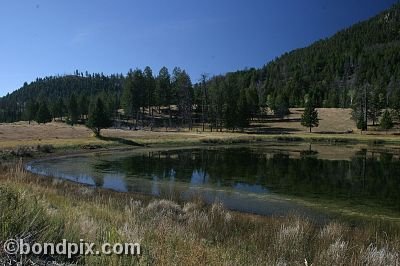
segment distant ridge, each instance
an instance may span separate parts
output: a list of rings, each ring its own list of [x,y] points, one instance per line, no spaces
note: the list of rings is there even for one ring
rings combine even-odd
[[[358,23],[346,29],[340,31],[330,38],[318,41],[307,47],[294,50],[284,54],[258,70],[254,68],[230,73],[212,78],[209,82],[210,86],[223,82],[224,90],[236,91],[231,97],[238,97],[238,90],[252,88],[256,91],[259,105],[272,105],[284,104],[291,107],[301,107],[308,98],[313,97],[318,107],[333,107],[348,108],[363,86],[370,84],[376,92],[386,98],[387,103],[390,107],[399,98],[393,97],[400,94],[400,4],[396,4],[389,9],[366,21]],[[120,95],[125,77],[121,75],[105,76],[101,74],[77,73],[73,75],[40,78],[1,98],[0,99],[0,121],[15,121],[19,119],[27,102],[33,100],[44,99],[51,101],[57,98],[67,98],[73,93],[85,93],[89,95],[105,91]]]

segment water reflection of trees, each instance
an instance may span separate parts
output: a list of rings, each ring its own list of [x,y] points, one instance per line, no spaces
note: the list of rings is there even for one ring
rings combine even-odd
[[[316,156],[302,156],[294,158],[284,153],[273,153],[263,150],[257,150],[240,147],[242,148],[216,149],[205,149],[151,152],[116,160],[102,161],[96,164],[97,168],[122,171],[129,176],[137,176],[152,179],[155,175],[161,180],[168,180],[173,179],[181,181],[190,182],[193,174],[203,175],[203,182],[231,187],[238,183],[256,184],[264,186],[274,191],[287,193],[295,195],[312,195],[317,197],[346,198],[357,200],[369,199],[381,202],[400,209],[400,162],[389,153],[370,153],[366,150],[359,151],[349,160],[326,160],[320,159]],[[196,180],[200,180],[197,175]]]

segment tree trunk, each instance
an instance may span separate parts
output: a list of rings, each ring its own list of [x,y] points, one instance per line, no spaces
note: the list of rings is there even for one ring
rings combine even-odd
[[[171,105],[169,105],[169,126],[171,129],[171,122],[172,118],[171,109]]]
[[[141,123],[143,129],[144,127],[144,121],[145,107],[142,107],[141,118]]]
[[[139,112],[137,109],[136,113],[135,128],[136,131],[137,129],[139,117]]]
[[[368,129],[368,122],[367,113],[368,109],[367,104],[368,106],[367,93],[367,89],[365,86],[364,93],[364,115],[365,127],[365,131],[369,130]]]

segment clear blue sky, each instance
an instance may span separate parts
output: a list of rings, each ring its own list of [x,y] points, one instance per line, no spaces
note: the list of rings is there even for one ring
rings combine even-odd
[[[144,1],[96,0],[59,0],[8,0],[0,2],[0,96],[19,88],[25,81],[29,82],[41,76],[72,73],[76,69],[82,71],[110,73],[125,73],[131,68],[151,66],[155,74],[164,65],[171,69],[175,66],[180,66],[188,71],[194,82],[198,81],[201,73],[218,74],[250,67],[259,67],[285,52],[296,48],[303,47],[317,40],[330,36],[339,30],[370,17],[391,6],[396,0],[218,0],[150,0]]]

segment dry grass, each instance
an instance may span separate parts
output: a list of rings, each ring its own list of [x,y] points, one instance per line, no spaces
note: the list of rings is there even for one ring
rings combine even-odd
[[[354,227],[342,222],[334,221],[322,226],[300,217],[263,217],[229,212],[218,202],[208,207],[199,199],[184,203],[179,203],[163,199],[152,199],[146,196],[116,193],[36,176],[25,172],[20,160],[10,167],[0,166],[0,243],[10,237],[27,236],[36,241],[58,241],[63,238],[78,242],[81,238],[98,244],[106,242],[140,242],[144,253],[138,258],[111,256],[95,256],[75,258],[80,264],[95,265],[133,265],[137,264],[186,265],[374,265],[399,265],[400,236],[398,224],[367,224]],[[30,125],[26,123],[0,124],[0,149],[14,149],[19,146],[34,147],[50,144],[56,147],[74,147],[88,144],[111,145],[116,144],[94,138],[89,130],[82,126],[71,127],[64,124]],[[104,136],[123,138],[147,144],[174,144],[254,142],[275,139],[276,135],[252,135],[228,132],[216,133],[192,131],[159,132],[104,129]],[[292,109],[293,113],[287,121],[266,123],[259,127],[274,128],[285,129],[296,137],[307,140],[320,139],[356,139],[364,141],[374,141],[378,136],[353,134],[308,134],[298,121],[301,111]],[[355,128],[346,109],[320,109],[320,126],[317,131],[340,132]],[[383,135],[378,138],[395,142],[400,141],[397,136]],[[0,264],[6,263],[7,259],[0,248]],[[338,155],[340,148],[333,153],[326,156]],[[43,258],[32,258],[40,264]],[[65,262],[64,258],[58,257],[59,262]],[[20,262],[26,262],[25,258],[18,258]],[[9,198],[16,199],[10,204]]]
[[[248,142],[268,140],[277,138],[283,134],[289,134],[288,136],[301,138],[307,140],[314,139],[327,140],[336,139],[370,141],[375,141],[377,138],[391,142],[400,142],[400,137],[382,132],[372,131],[362,135],[359,132],[355,127],[355,123],[351,119],[351,109],[319,108],[320,126],[313,129],[313,133],[308,133],[308,129],[301,126],[300,119],[303,110],[298,108],[293,108],[290,115],[282,119],[270,119],[262,123],[254,121],[251,127],[243,133],[237,132],[233,133],[229,131],[219,132],[201,132],[201,128],[195,127],[193,131],[189,131],[186,129],[169,129],[167,133],[164,128],[159,128],[152,132],[148,129],[139,131],[115,129],[108,129],[101,131],[104,136],[131,140],[145,144],[171,144],[222,143],[227,143]],[[105,146],[117,144],[95,138],[90,130],[81,125],[74,126],[70,126],[63,123],[49,123],[45,125],[39,125],[35,123],[20,122],[9,124],[0,124],[0,149],[14,148],[21,145],[32,146],[48,144],[52,144],[56,147],[74,147],[89,144],[96,144]],[[353,130],[354,134],[336,134],[345,132]],[[398,129],[391,131],[391,133],[399,133]]]
[[[351,118],[351,109],[329,108],[318,108],[319,122],[319,127],[313,129],[314,132],[336,132],[357,131],[354,121]],[[298,133],[308,133],[308,128],[301,126],[300,122],[301,116],[303,112],[304,108],[292,108],[290,110],[291,114],[286,117],[283,121],[267,123],[272,128],[281,128],[289,132]]]
[[[66,238],[70,241],[77,241],[81,238],[98,244],[106,242],[140,242],[142,246],[142,256],[135,258],[123,256],[92,256],[75,258],[80,264],[93,265],[134,265],[138,264],[175,265],[304,265],[306,260],[308,265],[399,265],[400,236],[398,226],[389,227],[385,225],[368,224],[351,227],[344,223],[334,221],[322,226],[303,218],[294,216],[282,217],[263,217],[236,213],[228,211],[218,202],[208,206],[199,199],[184,203],[179,203],[163,199],[152,199],[146,196],[119,193],[95,189],[62,181],[55,181],[26,173],[18,163],[9,169],[4,169],[0,175],[0,218],[2,225],[0,233],[0,241],[23,234],[31,236],[31,241],[58,241],[62,238]],[[6,202],[9,197],[17,199],[13,205]],[[0,251],[0,263],[8,260]],[[30,258],[39,264],[43,262],[40,258]],[[66,262],[64,258],[57,257],[58,262]]]

